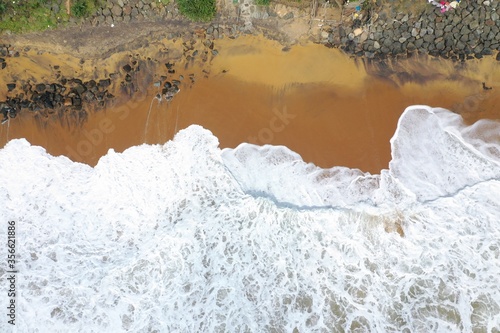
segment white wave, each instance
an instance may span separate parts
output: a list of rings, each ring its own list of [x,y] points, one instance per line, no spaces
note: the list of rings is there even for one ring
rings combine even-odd
[[[495,331],[500,325],[500,185],[497,135],[498,122],[479,124],[482,135],[460,123],[460,119],[446,111],[419,106],[405,110],[392,143],[394,161],[378,176],[338,167],[325,171],[303,162],[298,155],[283,147],[242,145],[234,150],[219,150],[217,138],[199,126],[191,126],[164,145],[133,147],[122,153],[108,152],[95,168],[46,154],[42,148],[30,146],[25,140],[12,140],[0,152],[0,239],[7,239],[7,221],[16,220],[18,272],[16,327],[19,332],[293,332],[448,332]],[[0,307],[6,309],[7,296],[6,269],[0,266]],[[12,329],[5,318],[0,321],[0,332]],[[6,246],[2,247],[0,256],[6,258]]]

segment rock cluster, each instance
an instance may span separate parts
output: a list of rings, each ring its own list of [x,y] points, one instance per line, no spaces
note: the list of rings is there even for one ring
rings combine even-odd
[[[369,23],[363,26],[362,21],[354,20],[351,27],[339,27],[338,32],[331,30],[327,42],[339,41],[341,46],[346,52],[370,58],[380,58],[405,54],[409,52],[418,51],[456,60],[462,60],[481,57],[495,53],[500,49],[500,6],[497,1],[472,0],[468,2],[463,0],[458,8],[442,14],[436,6],[429,5],[424,12],[419,15],[405,14],[393,12],[389,13],[382,12],[372,17]]]
[[[182,39],[182,50],[172,49],[165,49],[158,54],[159,59],[171,59],[163,65],[159,64],[157,59],[145,58],[138,55],[129,55],[129,59],[121,64],[117,70],[108,77],[97,80],[82,81],[78,78],[65,78],[57,65],[52,66],[55,76],[55,82],[38,82],[20,80],[6,83],[3,88],[7,93],[7,99],[0,102],[0,115],[5,123],[10,118],[15,118],[20,112],[25,110],[44,118],[55,113],[59,115],[76,113],[79,119],[85,119],[89,110],[98,110],[106,106],[108,101],[114,98],[113,93],[124,94],[132,97],[137,91],[142,90],[151,82],[151,77],[158,77],[153,86],[159,88],[157,99],[171,101],[180,90],[182,85],[191,85],[195,83],[196,78],[194,73],[186,74],[186,78],[177,72],[176,63],[184,64],[184,71],[195,63],[205,68],[202,72],[204,77],[208,77],[210,73],[209,67],[205,67],[204,63],[209,63],[219,54],[215,44],[216,40],[223,37],[236,38],[241,32],[240,25],[225,25],[214,23],[205,28],[201,28],[194,31],[176,32],[168,35],[169,39]],[[7,63],[8,57],[19,56],[19,53],[3,45],[0,49],[0,55],[5,55],[6,59],[0,57],[0,63]]]
[[[0,44],[0,70],[2,70],[6,68],[7,66],[6,57],[12,55],[11,53],[14,53],[15,55],[15,51],[10,52],[12,51],[9,50],[10,45]],[[19,56],[19,53],[17,53],[17,56]]]
[[[98,81],[92,80],[83,83],[80,79],[74,78],[70,79],[62,78],[59,82],[47,83],[38,83],[26,82],[21,85],[14,83],[7,83],[7,91],[15,93],[15,96],[10,96],[4,101],[0,101],[0,111],[3,116],[2,123],[6,121],[10,118],[15,118],[19,112],[26,110],[45,117],[59,110],[82,110],[84,103],[90,103],[104,106],[106,101],[114,97],[107,89],[111,84],[111,79],[102,79]]]
[[[174,19],[179,17],[179,13],[178,10],[172,1],[144,0],[112,0],[110,1],[102,2],[102,6],[98,7],[94,15],[89,19],[93,25],[100,25],[105,24],[109,25],[122,22],[138,21],[148,19]]]

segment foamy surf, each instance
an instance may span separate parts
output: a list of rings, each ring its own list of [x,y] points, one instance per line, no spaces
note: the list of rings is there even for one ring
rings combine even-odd
[[[445,110],[419,106],[406,109],[391,142],[393,157],[389,168],[377,176],[341,167],[324,170],[303,162],[299,156],[284,147],[242,145],[235,149],[219,150],[217,140],[208,130],[192,125],[164,145],[131,147],[122,153],[108,152],[95,168],[46,154],[42,148],[30,146],[25,140],[12,140],[0,152],[0,170],[4,171],[0,183],[0,238],[7,239],[8,221],[16,221],[17,285],[16,329],[20,332],[295,332],[496,332],[500,327],[500,148],[498,140],[499,122],[485,121],[467,128],[458,116]],[[7,269],[1,265],[1,306],[7,314]],[[0,322],[1,332],[13,329],[5,317]],[[7,258],[5,245],[0,256]]]

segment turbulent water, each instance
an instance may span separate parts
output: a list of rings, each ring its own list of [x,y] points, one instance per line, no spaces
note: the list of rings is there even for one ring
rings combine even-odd
[[[483,120],[467,128],[459,116],[443,109],[415,106],[405,110],[391,143],[393,157],[389,169],[376,176],[341,167],[324,170],[303,162],[300,156],[283,147],[242,144],[238,148],[219,150],[217,138],[199,126],[190,126],[165,145],[142,145],[118,154],[111,150],[94,168],[51,155],[23,140],[12,140],[0,152],[0,236],[2,240],[0,273],[1,333],[13,329],[7,321],[8,284],[6,239],[9,221],[16,221],[17,286],[16,325],[18,332],[426,332],[500,332],[500,123]]]

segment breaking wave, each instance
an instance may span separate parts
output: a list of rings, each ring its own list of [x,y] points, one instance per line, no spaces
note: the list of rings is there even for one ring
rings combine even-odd
[[[483,120],[471,126],[465,126],[458,115],[442,109],[414,105],[403,113],[392,141],[392,159],[389,169],[376,176],[340,166],[325,170],[303,162],[300,156],[285,147],[245,145],[220,151],[217,138],[200,126],[190,126],[164,145],[141,145],[119,153],[110,150],[94,168],[51,155],[23,140],[13,140],[0,150],[0,238],[7,239],[7,221],[16,221],[17,289],[16,328],[21,332],[370,332],[497,332],[500,324],[500,122]],[[2,309],[7,309],[7,269],[0,268]],[[0,323],[0,332],[12,329],[5,316]],[[6,246],[2,247],[2,258],[7,258]]]

